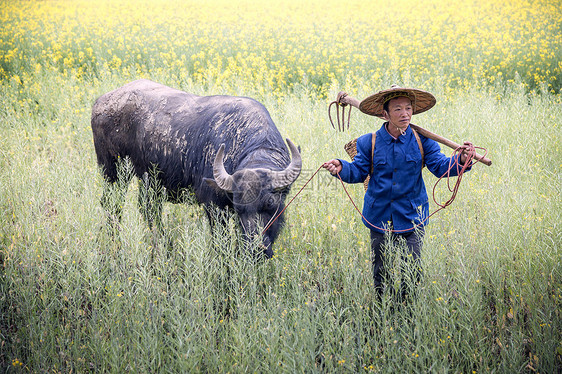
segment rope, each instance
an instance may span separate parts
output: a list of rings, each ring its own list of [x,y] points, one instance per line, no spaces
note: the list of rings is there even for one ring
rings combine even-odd
[[[439,207],[439,208],[411,228],[399,230],[388,229],[379,227],[373,224],[367,220],[359,209],[346,188],[341,176],[337,173],[339,179],[345,192],[355,208],[368,225],[376,229],[386,232],[399,233],[411,231],[420,226],[431,217],[448,206],[451,205],[457,195],[464,172],[478,162],[480,161],[474,157],[475,153],[475,149],[480,149],[485,152],[483,158],[487,155],[487,150],[481,147],[476,147],[470,143],[466,142],[464,146],[461,146],[455,149],[449,162],[448,170],[438,179],[433,188],[433,200]],[[449,190],[452,194],[449,200],[441,204],[436,199],[435,193],[437,185],[446,177],[447,179],[447,183]],[[461,154],[466,151],[467,158],[461,169],[457,162],[456,164],[457,178],[454,188],[450,188],[450,174],[454,167],[453,163],[454,156]]]
[[[301,188],[289,202],[274,219],[270,221],[266,228],[262,231],[262,236],[273,224],[283,213],[287,208],[296,198],[304,189],[308,184],[316,175],[322,167],[322,165],[321,165]]]
[[[438,179],[433,188],[433,199],[439,208],[411,228],[399,230],[388,229],[379,227],[373,224],[366,219],[356,204],[345,186],[345,184],[338,172],[337,176],[341,183],[343,188],[352,204],[367,224],[376,229],[386,232],[398,233],[410,231],[420,226],[431,217],[438,212],[452,204],[458,192],[464,173],[467,169],[480,161],[474,157],[477,149],[483,150],[485,158],[488,152],[485,148],[477,147],[468,142],[461,146],[455,149],[449,162],[448,170]],[[449,190],[452,194],[450,198],[446,202],[442,203],[437,202],[435,194],[437,185],[446,177]],[[318,168],[308,180],[275,218],[271,220],[267,227],[262,231],[262,235],[266,232],[303,190],[316,175],[322,167],[322,164]],[[467,159],[462,167],[457,163],[453,166],[453,160],[456,155],[460,156],[464,151],[467,155]],[[451,172],[456,165],[457,178],[455,186],[451,189],[450,177]]]

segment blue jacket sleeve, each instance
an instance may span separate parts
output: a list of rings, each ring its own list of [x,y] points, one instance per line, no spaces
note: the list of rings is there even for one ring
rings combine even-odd
[[[371,152],[372,134],[365,134],[358,138],[357,143],[357,154],[352,162],[339,159],[342,164],[342,171],[340,172],[340,176],[345,183],[359,183],[364,181],[369,174],[372,160],[371,159]]]
[[[429,171],[437,177],[443,176],[451,166],[450,176],[457,176],[459,171],[462,169],[463,165],[459,163],[459,155],[452,157],[448,157],[443,154],[439,145],[436,141],[427,138],[420,135],[425,155],[424,154],[425,164]],[[469,171],[472,167],[468,167],[465,171]]]

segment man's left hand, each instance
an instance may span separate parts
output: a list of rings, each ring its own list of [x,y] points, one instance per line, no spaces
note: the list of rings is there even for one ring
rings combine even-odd
[[[468,158],[468,154],[470,149],[474,147],[473,146],[472,143],[468,141],[464,141],[462,148],[464,149],[462,153],[460,154],[459,159],[460,164],[463,165],[467,162]]]

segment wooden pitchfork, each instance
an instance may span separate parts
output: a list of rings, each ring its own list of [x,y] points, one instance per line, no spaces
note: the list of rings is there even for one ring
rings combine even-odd
[[[360,104],[359,100],[349,96],[344,92],[338,92],[337,99],[330,104],[328,110],[329,117],[333,127],[335,128],[330,112],[333,105],[336,106],[338,129],[340,131],[344,131],[346,126],[349,130],[349,122],[351,109],[349,108],[347,122],[347,125],[345,121],[345,112],[344,108],[349,105],[359,109]],[[410,123],[410,126],[420,134],[428,138],[436,141],[455,150],[463,146],[457,143],[423,128],[419,126]],[[492,165],[492,161],[486,157],[475,153],[474,158],[488,166]],[[339,110],[341,106],[341,124],[340,121]]]

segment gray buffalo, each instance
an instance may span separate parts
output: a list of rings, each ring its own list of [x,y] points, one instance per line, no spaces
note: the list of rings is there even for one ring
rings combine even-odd
[[[218,96],[197,96],[147,80],[138,80],[105,94],[98,98],[93,106],[91,122],[97,161],[108,184],[101,202],[112,216],[121,219],[121,202],[109,198],[109,189],[118,186],[122,198],[130,181],[119,177],[118,166],[121,160],[129,160],[135,175],[139,178],[141,192],[157,185],[168,201],[176,203],[184,201],[185,191],[189,191],[206,209],[212,226],[214,225],[212,207],[236,212],[245,241],[261,240],[261,248],[257,255],[269,258],[273,255],[272,246],[282,227],[283,216],[276,220],[266,232],[261,232],[284,207],[285,196],[300,173],[302,163],[299,149],[287,138],[292,158],[279,132],[265,107],[255,100],[244,97]],[[139,192],[140,209],[155,211],[157,223],[161,212],[161,200],[148,198]]]

